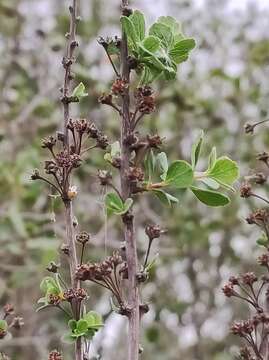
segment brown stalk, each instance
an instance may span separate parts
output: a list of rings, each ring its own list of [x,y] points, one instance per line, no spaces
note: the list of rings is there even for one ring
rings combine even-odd
[[[123,216],[124,232],[124,237],[126,244],[126,251],[128,270],[128,306],[130,310],[128,317],[129,324],[128,345],[128,360],[138,360],[139,354],[139,335],[140,327],[139,304],[139,295],[137,279],[138,262],[137,255],[137,250],[134,226],[134,218],[131,210]],[[126,176],[130,167],[129,163],[131,156],[131,151],[130,147],[125,141],[128,135],[132,132],[130,110],[130,100],[129,87],[126,87],[123,96],[122,110],[121,141],[121,160],[122,160],[120,172],[121,180],[121,195],[124,200],[131,196],[130,184]],[[130,71],[128,63],[128,48],[126,35],[122,31],[121,54],[121,77],[128,85],[130,81]],[[123,9],[128,6],[128,0],[122,0],[122,7]]]
[[[70,96],[72,76],[72,65],[75,61],[74,56],[74,52],[77,46],[76,35],[77,22],[78,4],[77,0],[73,0],[72,4],[69,8],[70,14],[70,27],[69,32],[67,35],[67,44],[66,55],[63,60],[63,66],[65,70],[63,89],[63,95],[62,100],[64,112],[64,126],[63,130],[64,134],[64,146],[67,151],[70,152],[69,137],[67,125],[70,118]],[[72,202],[68,199],[67,194],[70,184],[70,175],[67,174],[67,180],[65,184],[64,193],[65,217],[66,235],[69,252],[68,260],[69,258],[70,275],[72,288],[80,288],[80,281],[76,279],[75,274],[78,263],[75,241],[73,222],[73,215]],[[75,351],[75,360],[83,360],[83,355],[81,338],[78,338],[76,342]],[[77,320],[80,318],[80,304],[75,302],[72,306],[73,317]]]

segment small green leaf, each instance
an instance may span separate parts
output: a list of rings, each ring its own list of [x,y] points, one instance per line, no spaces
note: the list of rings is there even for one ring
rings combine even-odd
[[[238,179],[239,175],[239,171],[237,163],[229,158],[225,156],[216,160],[215,163],[207,173],[206,172],[207,176],[215,180],[220,183],[220,184],[225,186],[226,185],[230,186],[231,185]]]
[[[173,196],[170,194],[162,190],[158,189],[159,190],[154,190],[153,192],[158,198],[164,206],[171,207],[172,205],[172,203],[178,203],[178,199]]]
[[[143,40],[142,44],[144,48],[153,53],[154,53],[158,50],[159,50],[161,43],[160,39],[155,36],[150,35]]]
[[[83,98],[83,97],[87,97],[88,95],[89,94],[85,92],[85,86],[82,82],[73,90],[72,97],[75,97],[79,99],[79,100]]]
[[[268,246],[268,239],[265,233],[262,233],[261,237],[256,241],[257,245],[262,246],[267,248]]]
[[[73,319],[69,320],[68,324],[69,328],[73,331],[77,328],[77,321]]]
[[[63,335],[61,339],[63,343],[70,344],[72,344],[76,342],[76,338],[74,337],[72,333],[67,333]]]
[[[86,332],[88,328],[88,324],[86,320],[82,319],[78,320],[78,321],[76,325],[76,328],[78,332],[79,333],[81,334]]]
[[[124,214],[130,209],[133,204],[133,199],[129,198],[128,197],[124,203],[124,208],[122,213],[118,215],[122,215]]]
[[[164,24],[170,28],[173,34],[181,33],[181,24],[174,18],[170,16],[160,16],[157,21],[160,23]]]
[[[208,169],[207,171],[211,170],[211,169],[215,164],[217,158],[217,154],[216,147],[213,147],[209,156],[208,163]]]
[[[137,35],[138,39],[138,40],[142,41],[145,37],[145,19],[143,13],[137,10],[135,10],[131,16],[129,18],[132,23],[133,23],[134,29]]]
[[[36,309],[36,312],[38,312],[50,306],[49,304],[44,304],[46,305],[41,306]]]
[[[6,331],[8,327],[8,325],[6,321],[4,320],[0,320],[0,330],[2,330]]]
[[[195,48],[195,40],[191,38],[187,39],[184,39],[176,43],[175,44],[171,50],[169,51],[169,55],[173,61],[177,64],[179,64],[187,60],[190,51]]]
[[[192,185],[193,179],[194,173],[193,175],[193,170],[190,164],[189,165],[186,161],[180,160],[176,160],[178,161],[175,161],[169,166],[166,177],[164,181],[166,185],[171,186],[173,186],[177,188],[186,188]]]
[[[138,35],[135,30],[134,24],[133,23],[128,17],[124,16],[121,17],[121,22],[123,29],[123,30],[127,37],[131,42],[133,46],[134,49],[137,49],[137,44],[139,41]]]
[[[112,158],[114,158],[118,156],[120,156],[121,152],[121,149],[119,141],[117,141],[111,144],[111,149],[110,153]]]
[[[207,178],[204,178],[198,179],[202,182],[208,187],[214,190],[215,190],[219,189],[220,185],[218,182],[213,179],[209,178],[205,177]]]
[[[40,288],[43,293],[46,293],[48,290],[49,289],[57,288],[58,287],[55,279],[52,277],[46,276],[48,277],[43,278],[40,284]]]
[[[129,198],[123,203],[122,199],[120,198],[118,194],[114,193],[108,193],[105,198],[105,203],[108,215],[109,214],[113,214],[113,213],[117,215],[122,215],[126,213],[129,210],[133,203],[133,199]]]
[[[191,187],[191,190],[198,199],[203,203],[209,206],[216,207],[220,206],[224,206],[230,203],[230,199],[227,196],[215,191],[202,189],[194,187]]]
[[[148,175],[149,180],[151,179],[154,173],[156,164],[156,159],[154,153],[152,149],[150,149],[150,150],[147,154],[145,160],[145,168]]]
[[[160,39],[165,49],[167,49],[172,45],[173,41],[173,34],[169,26],[166,25],[162,23],[158,23],[158,22],[152,25],[149,30],[149,35],[151,35],[155,36]]]
[[[202,130],[200,134],[198,137],[195,142],[192,146],[191,159],[193,170],[197,164],[197,163],[199,159],[200,154],[203,141],[204,137],[204,133]]]
[[[87,323],[88,328],[92,328],[97,330],[103,326],[103,323],[102,316],[96,312],[92,311],[91,311],[86,314],[85,314],[83,318]]]
[[[105,203],[107,210],[109,214],[114,213],[120,213],[123,209],[124,205],[122,200],[121,199],[117,194],[113,193],[107,193],[105,199]]]
[[[160,178],[163,180],[167,177],[166,176],[168,169],[169,166],[167,156],[165,152],[162,152],[158,154],[156,158],[156,162],[160,170],[161,174]]]

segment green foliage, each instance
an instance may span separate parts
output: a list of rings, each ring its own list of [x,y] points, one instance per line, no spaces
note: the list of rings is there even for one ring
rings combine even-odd
[[[180,160],[176,160],[178,161],[174,161],[169,167],[168,170],[164,179],[164,186],[171,186],[175,188],[187,188],[192,184],[193,180],[193,176],[194,176],[192,168],[186,161]]]
[[[156,155],[151,150],[147,156],[145,162],[145,169],[148,175],[148,179],[145,184],[148,191],[152,191],[165,206],[170,206],[174,203],[178,202],[176,198],[165,191],[167,187],[174,189],[190,189],[197,199],[209,206],[225,206],[231,201],[226,195],[216,191],[221,187],[229,190],[233,190],[232,186],[239,176],[239,171],[237,163],[225,156],[218,158],[215,147],[212,149],[208,159],[208,169],[203,172],[199,172],[195,171],[201,153],[204,135],[202,130],[192,146],[191,153],[191,165],[187,162],[183,160],[177,160],[169,165],[166,154],[163,151]],[[153,183],[152,181],[156,172],[162,181],[158,183]],[[205,186],[205,188],[200,188],[195,185],[196,181]]]
[[[191,159],[191,161],[193,169],[194,169],[197,164],[197,163],[199,159],[200,154],[203,141],[204,137],[204,133],[202,130],[201,132],[197,139],[192,146]]]
[[[138,71],[141,75],[141,83],[147,84],[152,82],[158,78],[163,76],[167,81],[176,78],[177,69],[177,65],[187,60],[190,52],[195,47],[195,43],[194,39],[185,38],[182,33],[180,24],[172,17],[168,16],[166,17],[162,16],[149,28],[148,35],[146,29],[144,15],[137,10],[129,17],[123,16],[121,19],[122,26],[128,39],[129,49],[133,56],[137,59],[139,64]]]
[[[60,299],[64,299],[62,287],[61,286],[58,278],[58,274],[55,274],[55,278],[50,276],[45,277],[41,282],[40,284],[40,288],[44,296],[38,300],[38,304],[43,304],[37,310],[38,312],[49,305],[49,299],[50,295],[55,295],[59,296]]]
[[[269,243],[267,235],[264,233],[263,232],[257,241],[256,240],[257,245],[267,248],[268,248]]]
[[[191,187],[191,190],[194,194],[200,201],[206,205],[214,207],[220,206],[224,206],[228,204],[229,204],[230,200],[227,196],[217,192],[211,190],[201,189],[195,187]]]
[[[63,336],[62,341],[68,343],[74,343],[78,337],[85,337],[86,339],[90,339],[94,336],[97,331],[103,327],[103,323],[101,315],[93,311],[89,311],[91,312],[86,313],[81,319],[77,321],[73,319],[69,320],[68,325],[70,331]]]
[[[125,203],[119,196],[118,194],[114,193],[107,193],[105,199],[105,204],[108,216],[109,215],[113,214],[118,215],[123,215],[129,210],[133,203],[133,200],[130,198],[126,199]]]
[[[156,189],[158,190],[154,190],[153,192],[161,202],[164,206],[166,206],[171,207],[173,203],[178,203],[178,199],[170,194],[164,191],[165,190]]]
[[[213,163],[206,173],[207,176],[225,187],[229,187],[238,179],[239,173],[238,166],[235,161],[232,160],[225,156],[224,155],[223,157],[216,159],[214,163]]]
[[[77,98],[79,101],[83,98],[88,96],[88,93],[85,92],[85,86],[82,82],[73,90],[72,97]]]
[[[6,331],[8,329],[8,325],[6,321],[4,320],[0,320],[0,330]]]
[[[110,152],[109,152],[104,155],[104,159],[110,163],[112,163],[115,159],[119,158],[121,154],[121,150],[119,141],[116,141],[110,145]]]

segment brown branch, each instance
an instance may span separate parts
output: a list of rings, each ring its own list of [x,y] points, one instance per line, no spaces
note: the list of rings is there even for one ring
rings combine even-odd
[[[139,304],[139,294],[137,280],[137,274],[138,264],[136,242],[133,215],[131,211],[123,216],[124,232],[124,236],[126,244],[126,253],[128,269],[128,307],[130,311],[128,315],[129,324],[128,345],[128,360],[138,360],[139,356],[139,333],[140,327]],[[121,167],[120,171],[121,179],[121,193],[124,200],[131,196],[130,184],[126,176],[130,166],[129,162],[131,157],[131,151],[130,147],[125,140],[132,130],[131,128],[130,103],[129,87],[126,88],[122,97],[122,114],[121,137]],[[121,78],[129,84],[130,79],[130,70],[128,64],[128,48],[126,35],[122,32],[121,53]],[[122,0],[122,5],[123,11],[128,4],[128,0]]]
[[[70,15],[70,27],[69,32],[67,35],[67,46],[66,55],[63,60],[63,66],[65,70],[63,89],[62,88],[63,94],[62,100],[64,112],[64,147],[69,153],[70,151],[68,127],[67,127],[70,116],[70,106],[71,86],[71,82],[73,78],[72,73],[72,65],[75,61],[74,56],[74,52],[78,44],[76,40],[76,36],[78,5],[77,0],[72,0],[72,6],[69,7]],[[73,219],[72,202],[66,197],[70,184],[70,173],[67,173],[63,191],[64,193],[65,216],[66,236],[69,249],[69,258],[70,275],[72,288],[80,288],[80,282],[76,279],[75,275],[78,264],[73,224]],[[76,342],[75,351],[75,360],[83,360],[83,354],[81,338],[78,338]],[[77,302],[72,304],[73,317],[77,320],[80,318],[80,303]]]

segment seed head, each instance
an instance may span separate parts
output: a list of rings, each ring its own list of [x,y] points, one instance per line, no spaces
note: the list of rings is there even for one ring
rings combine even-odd
[[[82,244],[87,244],[85,243],[89,242],[90,238],[90,234],[85,231],[83,231],[76,235],[76,241]]]
[[[61,353],[55,350],[53,351],[49,354],[49,356],[48,360],[63,360]]]
[[[250,184],[248,183],[246,183],[242,185],[240,189],[240,196],[244,198],[247,198],[251,196],[252,194],[252,188]]]

